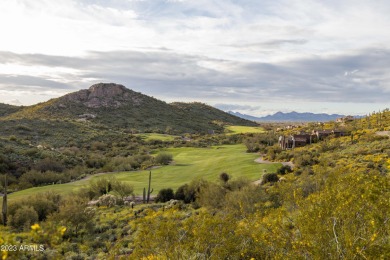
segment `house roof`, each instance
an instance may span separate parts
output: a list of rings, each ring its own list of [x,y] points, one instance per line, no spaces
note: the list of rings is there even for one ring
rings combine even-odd
[[[332,130],[316,130],[315,132],[319,133],[320,134],[331,134],[332,132]]]

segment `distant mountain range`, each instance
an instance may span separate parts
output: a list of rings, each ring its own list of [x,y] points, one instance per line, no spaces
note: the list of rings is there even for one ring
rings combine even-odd
[[[228,113],[248,120],[262,122],[260,121],[273,122],[320,122],[333,121],[341,117],[345,117],[345,115],[334,114],[330,114],[322,113],[318,114],[306,112],[307,113],[299,113],[294,111],[288,113],[278,112],[272,115],[261,117],[257,117],[249,115],[239,113],[239,112],[228,111]]]

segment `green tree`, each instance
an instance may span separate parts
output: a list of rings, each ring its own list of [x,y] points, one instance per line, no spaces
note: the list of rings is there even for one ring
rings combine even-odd
[[[84,228],[88,229],[92,228],[93,224],[91,220],[95,214],[94,208],[87,208],[88,201],[84,198],[77,196],[69,197],[62,202],[59,208],[59,212],[55,213],[49,217],[49,221],[54,221],[59,223],[67,228],[67,233],[74,236],[78,236]]]

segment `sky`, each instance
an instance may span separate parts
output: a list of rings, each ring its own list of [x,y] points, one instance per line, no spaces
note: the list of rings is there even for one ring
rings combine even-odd
[[[353,115],[362,115],[390,107],[390,0],[299,0],[84,0],[80,1],[70,0],[53,1],[49,0],[0,0],[0,103],[19,105],[31,105],[75,91],[88,88],[97,82],[112,82],[122,84],[128,88],[169,102],[178,101],[200,101],[224,110],[230,110],[257,116],[264,116],[278,111],[287,112],[291,111]]]

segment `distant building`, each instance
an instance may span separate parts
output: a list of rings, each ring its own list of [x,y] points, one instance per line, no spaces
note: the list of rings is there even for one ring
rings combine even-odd
[[[313,135],[308,134],[304,134],[300,133],[302,134],[298,134],[287,136],[280,136],[278,141],[279,145],[283,150],[296,148],[297,147],[302,147],[312,143],[313,137]]]
[[[337,117],[336,122],[341,123],[349,122],[354,120],[354,117],[349,115],[349,116],[338,118]]]
[[[310,144],[317,140],[322,140],[328,136],[332,136],[336,137],[345,136],[349,134],[348,132],[341,130],[314,130],[310,133],[301,132],[298,134],[296,134],[288,136],[280,136],[278,140],[279,145],[283,150],[296,148],[297,147],[302,147]]]
[[[322,140],[327,137],[331,135],[332,134],[333,134],[332,130],[313,130],[312,134],[316,136],[318,140]]]
[[[337,137],[346,136],[348,133],[346,131],[340,130],[334,130],[332,131],[334,136]]]
[[[336,137],[346,136],[348,134],[347,132],[342,130],[338,130],[334,129],[335,130],[313,130],[313,134],[317,136],[318,140],[322,140],[327,137],[331,135],[334,135]]]

